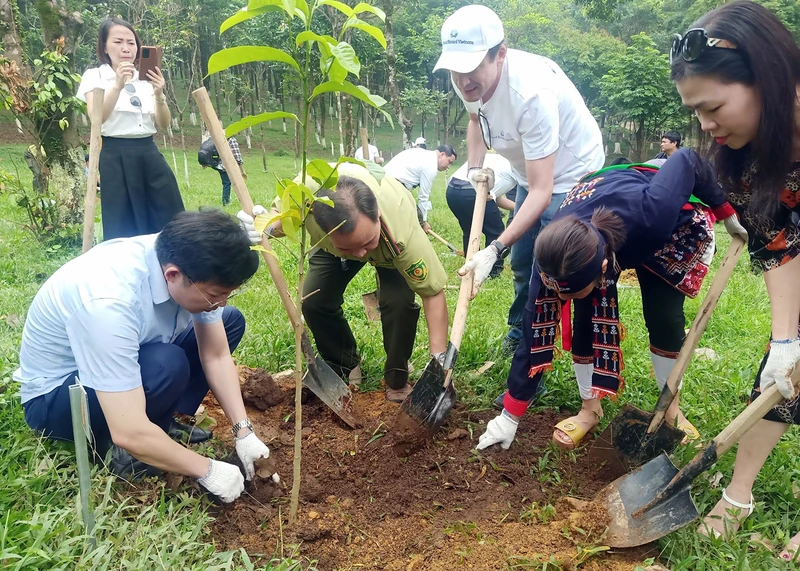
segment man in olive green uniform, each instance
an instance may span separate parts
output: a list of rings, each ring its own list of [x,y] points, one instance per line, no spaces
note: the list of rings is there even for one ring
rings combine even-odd
[[[319,354],[344,378],[361,365],[355,339],[342,310],[343,294],[348,284],[367,262],[376,267],[379,285],[379,303],[386,356],[384,372],[387,400],[401,402],[412,389],[408,384],[408,360],[412,354],[420,308],[415,301],[415,293],[421,297],[428,326],[430,353],[442,360],[447,346],[448,316],[444,290],[446,272],[418,221],[414,197],[402,184],[388,176],[379,182],[362,166],[346,163],[338,167],[339,178],[335,192],[323,190],[318,194],[330,196],[334,204],[333,208],[320,202],[315,203],[312,216],[306,223],[312,244],[319,244],[319,249],[310,258],[303,294],[308,296],[303,304],[303,315],[314,336]],[[310,179],[307,184],[313,192],[319,187]]]

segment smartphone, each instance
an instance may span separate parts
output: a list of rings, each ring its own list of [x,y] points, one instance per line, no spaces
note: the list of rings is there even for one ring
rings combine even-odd
[[[146,46],[141,46],[139,56],[139,80],[148,81],[147,72],[157,67],[161,68],[162,56],[162,47]]]

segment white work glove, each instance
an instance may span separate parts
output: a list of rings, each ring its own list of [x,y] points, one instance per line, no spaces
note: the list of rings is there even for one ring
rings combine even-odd
[[[726,230],[731,237],[740,236],[747,244],[748,238],[748,234],[746,230],[740,222],[737,215],[734,214],[722,220]]]
[[[507,411],[503,410],[503,412],[487,424],[487,429],[479,438],[479,442],[475,449],[481,450],[498,443],[501,444],[502,449],[507,450],[513,441],[518,427],[519,422],[513,419]]]
[[[236,438],[235,447],[238,456],[245,470],[247,481],[252,480],[255,472],[254,462],[260,458],[269,458],[269,448],[256,436],[254,432],[250,432],[245,436],[240,438]]]
[[[477,191],[478,187],[478,182],[486,181],[488,185],[488,189],[490,190],[494,187],[495,179],[494,173],[492,169],[487,167],[481,168],[473,167],[468,170],[468,180]]]
[[[253,245],[261,244],[262,234],[257,231],[255,227],[255,217],[268,213],[267,211],[262,205],[255,205],[253,208],[253,215],[251,216],[241,210],[236,214],[242,226],[246,231],[250,240]]]
[[[474,298],[477,294],[482,284],[488,277],[494,265],[498,259],[498,250],[491,245],[479,251],[467,262],[458,270],[458,275],[463,278],[470,272],[474,272],[474,280],[470,299]]]
[[[199,478],[198,481],[203,487],[226,503],[232,502],[238,498],[244,490],[244,479],[239,468],[231,464],[211,459],[208,472],[203,478]]]
[[[793,369],[800,358],[800,339],[794,339],[788,342],[771,342],[769,354],[760,378],[760,388],[762,393],[773,384],[777,384],[778,390],[785,399],[792,399],[795,395],[795,388],[790,377]]]

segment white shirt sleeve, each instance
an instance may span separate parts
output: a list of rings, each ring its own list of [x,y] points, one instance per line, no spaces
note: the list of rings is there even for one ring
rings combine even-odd
[[[192,314],[192,320],[198,323],[209,324],[214,323],[220,321],[222,318],[223,307],[218,307],[213,310],[199,313]]]
[[[85,95],[96,87],[100,87],[100,72],[99,68],[90,68],[85,71],[81,79],[81,82],[75,95],[85,103],[86,99]]]
[[[131,304],[115,299],[104,298],[94,300],[86,304],[67,321],[66,331],[78,370],[78,374],[82,384],[99,391],[114,392],[122,392],[142,386],[141,375],[138,361],[140,344],[140,322],[135,309]]]
[[[548,156],[556,152],[559,146],[559,120],[558,101],[556,95],[550,91],[542,90],[538,95],[528,100],[518,122],[518,131],[521,137],[525,160],[537,160]]]
[[[506,172],[495,172],[495,186],[490,190],[490,194],[495,201],[499,197],[503,196],[512,190],[517,186],[517,180],[511,175],[510,171]]]
[[[437,153],[433,153],[433,165],[427,165],[420,170],[420,177],[418,197],[418,206],[422,214],[422,220],[427,221],[428,214],[432,209],[432,205],[430,198],[433,183],[438,173]]]

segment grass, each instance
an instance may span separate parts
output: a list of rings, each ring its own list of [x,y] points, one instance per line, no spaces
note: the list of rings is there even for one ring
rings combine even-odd
[[[48,252],[22,228],[24,217],[9,196],[0,196],[0,482],[0,569],[164,568],[169,569],[250,569],[252,564],[242,552],[216,553],[208,535],[210,517],[203,501],[185,491],[175,493],[160,486],[143,494],[113,483],[102,469],[93,472],[94,506],[98,506],[97,523],[98,550],[88,552],[81,532],[76,475],[70,448],[39,440],[24,424],[16,386],[11,383],[22,329],[20,321],[40,284],[76,252]],[[769,331],[769,308],[762,278],[749,273],[746,260],[741,261],[710,322],[700,345],[716,350],[718,361],[693,361],[685,378],[682,407],[707,441],[716,434],[744,407]],[[735,540],[725,543],[698,537],[690,526],[660,541],[661,559],[671,570],[790,569],[770,551],[750,545],[745,537],[756,530],[779,546],[800,529],[800,515],[792,484],[800,479],[800,447],[793,429],[772,453],[755,486],[757,508]],[[491,400],[504,386],[510,360],[499,352],[512,292],[510,270],[506,269],[500,279],[489,281],[470,307],[468,325],[459,356],[459,398],[473,408],[488,408]],[[261,270],[234,302],[245,314],[249,327],[235,357],[242,364],[278,372],[294,365],[292,332],[270,278]],[[628,333],[624,344],[626,389],[619,403],[605,404],[606,423],[625,401],[645,409],[653,407],[658,393],[650,372],[647,332],[644,327],[638,289],[620,290],[623,319]],[[360,295],[375,289],[375,273],[367,267],[353,281],[345,298],[344,310],[359,341],[364,362],[364,391],[378,388],[382,373],[383,351],[379,323],[366,320]],[[262,172],[260,148],[244,149],[249,186],[256,203],[268,204],[274,195],[275,175],[290,176],[295,172],[291,141],[276,124],[271,128],[268,149],[279,149],[268,154],[269,172]],[[219,175],[196,165],[193,149],[188,159],[191,188],[184,185],[182,156],[178,153],[179,179],[187,208],[221,204]],[[577,408],[580,402],[569,359],[560,358],[547,378],[548,390],[542,406]],[[442,175],[433,194],[432,228],[456,244],[460,236],[457,222],[445,205]],[[704,476],[695,481],[694,498],[701,513],[708,511],[721,495]],[[0,168],[11,170],[12,161],[26,174],[20,145],[0,146]],[[426,327],[421,318],[412,361],[420,372],[428,359]],[[443,245],[433,242],[450,276],[449,285],[458,287],[455,271],[461,263]],[[288,551],[271,564],[259,560],[258,565],[282,569],[300,569],[309,566]],[[290,246],[276,247],[291,287],[297,280]],[[734,455],[728,453],[708,475],[721,471],[723,487],[730,478]],[[687,327],[703,297],[686,302]],[[488,360],[497,363],[482,375],[471,374]],[[727,236],[719,236],[720,254],[728,246]],[[691,452],[682,450],[675,460],[687,462]],[[452,312],[457,295],[453,290],[447,292]],[[546,518],[546,512],[532,509],[530,517]],[[239,209],[235,202],[225,210],[233,214]],[[542,473],[551,460],[543,457]],[[559,568],[553,561],[546,568]]]

